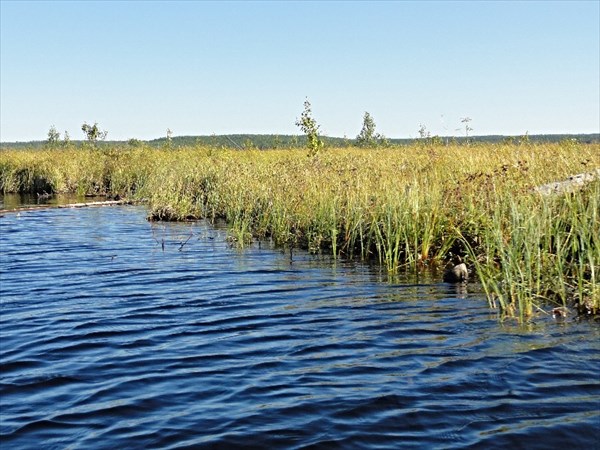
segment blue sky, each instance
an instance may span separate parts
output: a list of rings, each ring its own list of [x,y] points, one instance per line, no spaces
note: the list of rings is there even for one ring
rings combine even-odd
[[[300,116],[306,96],[312,104],[314,116],[326,135],[355,137],[360,130],[365,110],[374,117],[378,131],[389,137],[416,137],[421,123],[436,135],[462,135],[460,118],[470,117],[473,134],[599,133],[600,126],[600,1],[551,1],[497,2],[486,1],[286,2],[36,1],[0,1],[0,138],[3,142],[44,140],[51,125],[75,139],[82,139],[81,124],[97,122],[108,131],[108,139],[149,139],[165,136],[168,127],[175,136],[241,133],[301,134],[293,122]]]

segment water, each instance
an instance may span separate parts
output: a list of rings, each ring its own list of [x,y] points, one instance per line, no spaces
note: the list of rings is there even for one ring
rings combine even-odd
[[[0,214],[4,210],[8,211],[26,207],[29,208],[62,205],[66,205],[76,203],[97,202],[106,201],[108,198],[101,196],[88,196],[72,194],[37,195],[33,194],[0,194]]]
[[[289,254],[261,245],[241,251],[229,247],[224,231],[204,224],[150,224],[145,219],[145,210],[136,206],[8,213],[0,218],[1,278],[0,352],[0,445],[1,449],[274,448],[374,448],[600,448],[600,327],[594,322],[556,321],[546,315],[525,326],[499,322],[478,290],[469,293],[427,277],[388,282],[378,269],[359,264],[333,262],[296,251],[291,262]]]

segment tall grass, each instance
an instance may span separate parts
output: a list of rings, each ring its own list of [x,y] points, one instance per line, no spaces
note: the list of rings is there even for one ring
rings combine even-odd
[[[117,194],[129,196],[141,190],[153,170],[153,166],[156,162],[149,149],[143,148],[133,149],[125,147],[98,148],[66,148],[43,150],[0,150],[0,190],[5,193],[76,193],[82,195],[96,195]]]
[[[76,192],[86,194],[104,193],[148,200],[151,218],[160,220],[225,219],[231,226],[231,234],[242,246],[254,239],[271,239],[276,245],[302,248],[338,257],[377,260],[392,273],[402,267],[440,266],[457,254],[464,257],[484,286],[491,304],[499,306],[503,314],[525,320],[545,308],[549,301],[559,304],[576,301],[600,312],[599,275],[600,271],[599,182],[593,183],[579,193],[544,198],[532,190],[536,186],[600,167],[599,145],[488,145],[414,146],[383,149],[328,149],[309,159],[303,150],[236,151],[197,147],[170,149],[131,148],[0,151],[0,188],[4,192]]]

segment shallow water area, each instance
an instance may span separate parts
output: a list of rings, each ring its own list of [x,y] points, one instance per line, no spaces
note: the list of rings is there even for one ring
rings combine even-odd
[[[595,322],[559,321],[543,315],[526,326],[499,322],[480,291],[443,283],[429,276],[389,278],[377,268],[353,262],[337,262],[299,252],[283,252],[263,243],[240,251],[227,244],[226,231],[204,223],[148,223],[144,207],[56,209],[5,214],[0,221],[0,448],[445,448],[598,448],[600,444],[600,327]]]
[[[33,194],[0,194],[0,214],[4,211],[10,211],[22,208],[28,208],[52,206],[65,205],[90,202],[99,202],[107,200],[105,196],[88,196],[72,194],[54,194],[50,195],[46,194],[39,195]]]

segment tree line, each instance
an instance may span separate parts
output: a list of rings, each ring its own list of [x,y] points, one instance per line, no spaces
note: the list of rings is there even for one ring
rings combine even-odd
[[[85,140],[72,140],[66,130],[63,137],[53,124],[50,128],[45,141],[15,142],[1,142],[0,148],[7,149],[13,148],[64,147],[75,145],[87,145],[92,147],[121,145],[136,146],[146,145],[151,147],[170,148],[188,146],[204,146],[216,148],[253,149],[284,149],[307,148],[310,156],[315,156],[325,147],[365,147],[370,148],[407,145],[418,143],[429,145],[489,143],[505,143],[509,144],[566,142],[595,143],[600,142],[600,133],[584,134],[555,134],[510,136],[498,135],[474,136],[469,134],[474,129],[469,125],[472,119],[468,117],[462,118],[461,122],[464,126],[464,136],[431,136],[425,125],[420,124],[418,131],[419,138],[389,138],[377,132],[374,119],[368,111],[364,113],[362,127],[356,138],[324,136],[320,134],[320,127],[313,116],[310,102],[306,98],[301,116],[295,123],[302,131],[302,135],[256,134],[241,134],[186,136],[174,136],[171,130],[167,128],[165,137],[145,141],[133,138],[126,141],[106,141],[108,131],[102,130],[96,122],[92,125],[84,122],[81,127]]]

